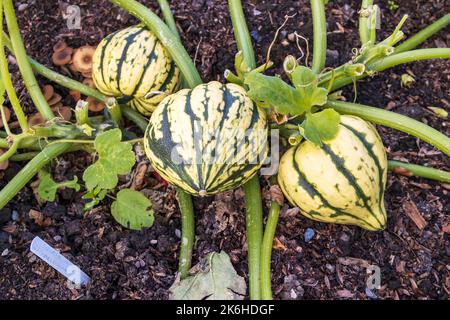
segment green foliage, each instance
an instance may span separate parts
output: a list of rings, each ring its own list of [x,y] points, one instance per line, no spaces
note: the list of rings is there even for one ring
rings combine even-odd
[[[95,148],[98,154],[99,159],[93,164],[86,169],[83,175],[83,179],[89,192],[96,188],[105,189],[111,189],[115,188],[118,182],[118,175],[122,175],[130,172],[136,160],[132,149],[132,145],[125,142],[121,142],[122,136],[120,129],[114,129],[105,132],[97,136],[95,140]]]
[[[302,66],[298,66],[292,73],[292,81],[299,94],[299,98],[303,107],[306,111],[310,111],[313,106],[323,106],[327,101],[327,97],[328,93],[327,89],[318,86],[318,80],[316,74],[310,69],[306,67]]]
[[[137,191],[129,189],[122,189],[117,195],[117,199],[113,203],[111,207],[111,212],[116,221],[125,227],[134,230],[140,230],[152,226],[154,222],[154,214],[150,200],[141,193]]]
[[[270,103],[276,112],[283,114],[301,115],[306,110],[299,104],[300,96],[296,90],[278,77],[267,76],[256,72],[251,72],[245,75],[244,83],[249,86],[248,94],[253,100],[263,102]]]
[[[306,118],[300,127],[300,131],[303,136],[308,140],[318,145],[322,146],[322,141],[327,141],[333,139],[337,135],[339,128],[340,116],[337,112],[332,109],[327,109],[313,114],[309,113],[306,116]]]
[[[45,201],[51,202],[55,201],[56,197],[56,193],[58,189],[69,188],[73,189],[76,191],[80,191],[80,186],[78,183],[78,178],[75,176],[73,180],[69,180],[64,182],[58,183],[53,180],[49,172],[40,172],[40,183],[38,189],[38,193],[40,198]]]
[[[104,190],[100,188],[96,188],[93,190],[87,191],[83,196],[82,198],[86,200],[90,200],[92,201],[86,203],[84,207],[85,210],[88,211],[92,209],[96,206],[103,200],[104,200],[108,192],[108,190]]]
[[[193,268],[197,273],[181,281],[177,280],[170,288],[170,300],[242,300],[246,292],[246,284],[244,279],[237,274],[232,265],[229,256],[224,252],[218,253],[212,252],[201,262]]]

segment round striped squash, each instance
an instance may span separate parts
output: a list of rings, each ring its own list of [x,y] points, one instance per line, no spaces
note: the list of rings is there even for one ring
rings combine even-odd
[[[254,105],[242,87],[234,84],[224,84],[215,81],[200,85],[192,89],[185,89],[165,98],[153,113],[145,134],[145,151],[156,171],[166,180],[192,194],[202,196],[215,194],[238,187],[250,179],[261,167],[267,156],[267,137],[268,129],[265,112]]]
[[[93,61],[92,76],[97,89],[107,96],[117,97],[120,103],[126,103],[144,115],[149,116],[166,95],[174,92],[179,88],[180,80],[180,71],[163,46],[154,34],[142,25],[138,25],[113,33],[101,41],[94,54]]]
[[[368,230],[381,230],[385,227],[387,218],[384,203],[384,193],[387,176],[387,156],[381,140],[375,128],[370,124],[355,116],[342,116],[338,135],[332,140],[327,142],[321,147],[310,142],[306,141],[288,150],[283,156],[280,162],[278,178],[279,185],[290,203],[300,208],[300,212],[306,217],[323,222],[356,225]]]

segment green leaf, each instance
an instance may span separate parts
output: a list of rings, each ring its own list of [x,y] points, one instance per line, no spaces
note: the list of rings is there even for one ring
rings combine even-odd
[[[152,209],[152,205],[149,199],[139,192],[131,189],[122,189],[117,195],[117,200],[111,205],[111,212],[116,221],[125,227],[134,230],[140,230],[152,226],[154,222],[154,214]]]
[[[317,75],[310,69],[306,67],[302,66],[298,66],[292,73],[292,81],[294,85],[297,90],[302,105],[305,111],[309,111],[314,106],[320,106],[324,105],[327,101],[327,97],[328,93],[327,89],[318,86],[318,82]]]
[[[244,81],[249,88],[248,94],[253,100],[261,102],[269,103],[272,105],[276,112],[283,114],[299,115],[304,113],[305,110],[299,102],[300,97],[296,90],[281,79],[277,77],[266,76],[256,72],[251,72],[246,75]]]
[[[314,113],[315,114],[307,113],[305,121],[301,125],[300,131],[303,136],[308,140],[318,145],[322,146],[322,142],[332,140],[337,134],[339,129],[340,115],[335,110],[331,109],[327,109],[320,112]]]
[[[45,172],[40,175],[40,183],[38,189],[38,193],[40,198],[45,201],[51,202],[55,201],[56,197],[56,193],[58,189],[66,188],[70,188],[79,191],[81,186],[78,183],[78,179],[75,175],[73,180],[69,180],[64,182],[58,183],[53,180],[50,173]]]
[[[246,292],[246,284],[244,279],[237,274],[232,265],[229,256],[224,252],[218,253],[212,252],[201,262],[192,269],[198,273],[183,280],[176,280],[170,289],[170,300],[242,300]]]
[[[135,156],[132,150],[132,145],[125,142],[121,142],[122,136],[120,129],[112,129],[101,134],[96,137],[94,146],[97,151],[99,159],[93,164],[86,169],[83,175],[83,180],[85,181],[87,190],[92,190],[97,187],[101,189],[111,189],[115,188],[118,182],[118,175],[121,175],[129,173],[135,163]]]
[[[100,203],[106,196],[108,191],[107,190],[103,190],[99,188],[95,188],[94,190],[87,191],[82,197],[82,199],[91,200],[90,202],[85,203],[84,210],[88,211],[92,209]]]

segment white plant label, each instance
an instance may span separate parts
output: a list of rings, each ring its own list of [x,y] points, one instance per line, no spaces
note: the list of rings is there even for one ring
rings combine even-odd
[[[35,237],[32,241],[30,249],[32,252],[56,270],[64,276],[70,281],[77,286],[86,285],[90,280],[89,276],[86,275],[79,267],[75,265],[67,259],[57,251],[45,242],[39,237]]]

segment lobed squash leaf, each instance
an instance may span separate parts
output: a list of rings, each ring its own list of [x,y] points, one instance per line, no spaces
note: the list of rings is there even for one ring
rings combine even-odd
[[[58,189],[66,188],[70,188],[79,191],[81,186],[78,183],[78,177],[74,176],[73,180],[69,180],[64,182],[58,183],[53,180],[49,172],[42,172],[40,175],[40,181],[38,189],[38,193],[40,198],[45,201],[51,202],[55,201],[56,197],[56,193]]]
[[[267,76],[256,72],[251,72],[245,75],[244,83],[249,87],[248,94],[252,100],[268,103],[274,108],[276,112],[283,114],[299,115],[304,113],[305,110],[300,102],[300,96],[296,90],[278,77]]]
[[[324,140],[325,141],[332,140],[337,134],[339,129],[340,117],[339,113],[332,109],[326,109],[316,113],[307,113],[306,118],[299,128],[302,135],[308,140],[318,145],[322,146]]]
[[[229,256],[224,252],[219,253],[213,252],[208,254],[206,258],[192,269],[198,273],[182,280],[177,279],[170,289],[170,300],[243,300],[246,290],[246,283],[244,279],[237,274],[231,263]]]
[[[124,189],[118,192],[116,201],[114,201],[111,207],[111,211],[112,215],[118,223],[127,228],[134,230],[141,230],[144,228],[151,227],[154,222],[154,214],[150,200],[141,193],[131,189]]]
[[[86,169],[83,175],[83,179],[86,184],[86,188],[90,191],[96,188],[105,189],[111,189],[115,188],[118,182],[118,175],[121,175],[129,173],[136,161],[134,153],[132,149],[132,145],[125,142],[121,142],[122,136],[120,129],[113,129],[102,133],[96,137],[94,146],[98,154],[99,159],[93,164]]]
[[[310,69],[306,67],[302,66],[298,66],[292,73],[292,81],[299,95],[299,98],[303,107],[304,107],[306,111],[310,111],[313,106],[322,106],[327,102],[328,90],[324,88],[318,86],[318,82],[317,75]]]

